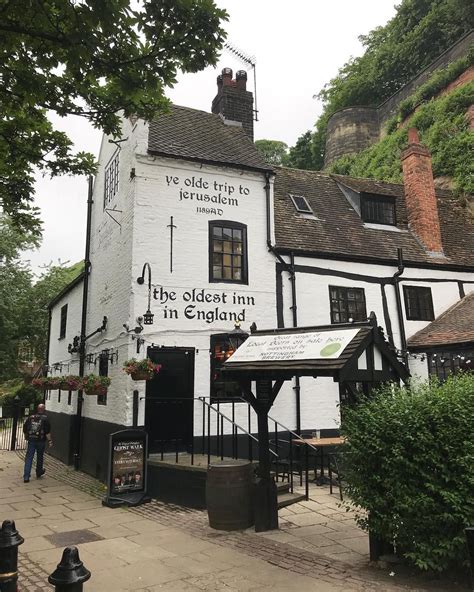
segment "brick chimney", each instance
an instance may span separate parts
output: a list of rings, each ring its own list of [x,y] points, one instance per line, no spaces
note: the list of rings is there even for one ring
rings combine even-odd
[[[436,197],[433,177],[430,151],[420,143],[418,133],[415,128],[409,128],[408,133],[408,146],[401,155],[403,174],[405,198],[410,228],[432,257],[444,257]]]
[[[241,123],[244,130],[250,139],[253,141],[253,94],[246,90],[247,74],[244,70],[239,70],[236,74],[235,80],[233,80],[233,73],[231,68],[224,68],[221,75],[217,76],[217,94],[212,103],[212,113],[221,115],[227,123],[237,122]]]

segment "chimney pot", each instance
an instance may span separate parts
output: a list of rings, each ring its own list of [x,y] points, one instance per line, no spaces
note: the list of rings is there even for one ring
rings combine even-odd
[[[246,90],[247,76],[247,72],[243,70],[239,70],[236,74],[236,85],[238,89]]]
[[[232,84],[232,80],[233,72],[231,68],[223,68],[222,73],[223,85],[225,86],[229,86]]]
[[[413,127],[414,128],[409,128],[408,133],[408,143],[411,144],[420,144],[419,136],[418,133],[417,129]]]

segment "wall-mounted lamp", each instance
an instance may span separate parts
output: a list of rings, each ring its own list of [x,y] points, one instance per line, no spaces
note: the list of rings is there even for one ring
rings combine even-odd
[[[145,281],[145,271],[148,270],[148,307],[146,311],[143,316],[143,325],[149,325],[153,324],[154,314],[150,311],[151,299],[151,268],[148,262],[143,265],[142,274],[137,278],[137,282],[139,285],[143,285]]]
[[[248,338],[248,333],[242,330],[239,323],[236,323],[233,330],[228,334],[228,339],[231,347],[233,351],[236,351],[241,344]]]

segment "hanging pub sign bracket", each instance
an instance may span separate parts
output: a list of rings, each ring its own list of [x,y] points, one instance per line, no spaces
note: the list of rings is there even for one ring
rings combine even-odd
[[[107,493],[102,502],[103,506],[116,507],[126,505],[131,507],[152,501],[147,494],[147,471],[148,437],[146,431],[135,429],[127,429],[110,434],[109,441],[109,456],[107,478]]]

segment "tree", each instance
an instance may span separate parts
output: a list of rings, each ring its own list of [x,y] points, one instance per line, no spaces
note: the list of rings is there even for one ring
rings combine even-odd
[[[25,316],[28,306],[32,277],[31,272],[27,265],[20,260],[20,250],[35,246],[37,242],[16,229],[8,217],[4,216],[0,218],[0,380],[12,377],[17,374],[17,358],[18,344],[26,329]]]
[[[313,136],[309,130],[298,139],[296,145],[289,150],[287,161],[289,167],[301,169],[316,170],[322,168],[322,163],[320,164],[319,160],[314,157],[313,147],[314,141],[314,134]]]
[[[255,146],[259,152],[260,152],[266,163],[276,166],[285,165],[288,149],[287,144],[281,141],[263,139],[255,141]]]
[[[138,3],[127,0],[84,0],[73,2],[66,0],[33,1],[27,0],[10,0],[0,4],[0,204],[18,227],[28,230],[33,236],[40,236],[41,229],[36,210],[32,205],[35,167],[48,175],[93,173],[95,166],[93,155],[81,152],[74,153],[72,143],[66,134],[54,129],[46,114],[49,109],[64,117],[71,114],[85,117],[95,126],[116,137],[120,134],[119,111],[126,117],[133,115],[149,120],[167,108],[168,102],[164,95],[165,88],[173,85],[178,71],[195,72],[216,61],[216,56],[226,36],[221,23],[228,18],[226,12],[216,7],[213,0],[142,0]]]
[[[21,251],[38,245],[38,241],[29,233],[19,230],[12,222],[9,217],[4,215],[0,219],[0,381],[18,377],[19,347],[26,346],[36,359],[41,361],[45,358],[48,323],[48,314],[47,305],[61,290],[81,273],[83,266],[82,262],[70,267],[64,264],[46,266],[37,282],[28,264],[21,261]]]

